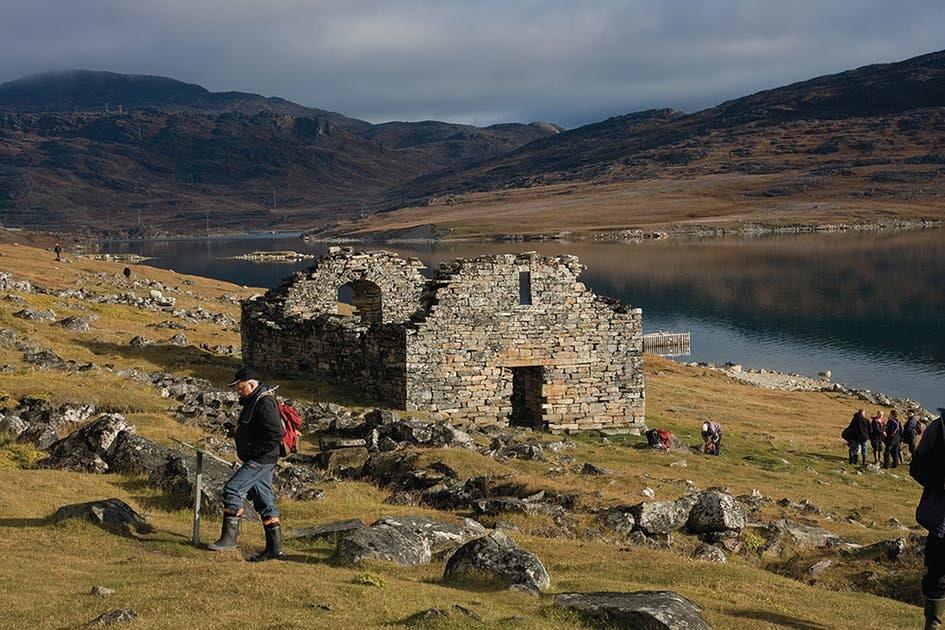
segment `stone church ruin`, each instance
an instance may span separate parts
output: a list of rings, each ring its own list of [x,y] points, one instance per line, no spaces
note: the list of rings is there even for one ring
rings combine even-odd
[[[644,387],[642,357],[642,311],[590,292],[577,278],[584,268],[574,256],[545,257],[534,252],[483,256],[446,262],[428,279],[422,261],[383,251],[360,252],[334,247],[310,267],[286,278],[280,286],[242,304],[242,355],[247,364],[273,374],[320,379],[356,388],[388,406],[411,411],[435,412],[481,424],[510,424],[554,431],[636,432],[644,428]]]

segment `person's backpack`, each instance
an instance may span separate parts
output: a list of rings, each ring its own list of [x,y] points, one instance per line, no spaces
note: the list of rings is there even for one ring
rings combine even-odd
[[[302,418],[295,408],[282,401],[277,399],[278,407],[283,426],[283,434],[282,441],[280,445],[280,456],[285,457],[292,453],[297,452],[299,433],[302,426]]]

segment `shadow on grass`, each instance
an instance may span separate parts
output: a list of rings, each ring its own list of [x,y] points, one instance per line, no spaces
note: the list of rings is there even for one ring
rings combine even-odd
[[[8,527],[12,528],[33,527],[41,527],[49,524],[53,521],[48,516],[43,518],[10,518],[0,519],[0,528]]]
[[[751,610],[744,610],[740,611],[731,611],[731,616],[766,622],[774,625],[795,628],[802,630],[825,630],[829,627],[819,623],[807,621],[799,618],[767,611]]]
[[[186,371],[195,377],[207,380],[222,388],[230,381],[235,370],[243,364],[237,358],[212,354],[194,346],[178,346],[167,344],[154,344],[141,347],[91,340],[80,342],[94,354],[100,356],[120,356],[127,360],[146,361],[168,372]],[[346,387],[313,380],[285,379],[272,375],[263,374],[267,383],[280,386],[279,395],[304,400],[319,400],[349,406],[383,406],[362,393]]]
[[[178,499],[164,492],[156,491],[147,478],[141,477],[119,481],[115,484],[128,493],[131,498],[139,505],[146,510],[156,510],[164,512],[177,512],[188,507]]]

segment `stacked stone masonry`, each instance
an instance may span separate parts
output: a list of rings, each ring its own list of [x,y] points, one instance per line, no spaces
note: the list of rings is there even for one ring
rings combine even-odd
[[[387,405],[408,410],[434,412],[480,424],[511,423],[558,431],[638,432],[644,428],[644,396],[641,311],[592,293],[577,279],[583,267],[574,256],[545,257],[534,253],[492,255],[443,263],[431,279],[424,276],[422,262],[382,251],[354,252],[348,248],[333,248],[311,267],[291,276],[264,296],[245,301],[242,308],[243,359],[263,372],[324,379],[358,388]],[[352,306],[339,305],[339,295],[346,296]]]

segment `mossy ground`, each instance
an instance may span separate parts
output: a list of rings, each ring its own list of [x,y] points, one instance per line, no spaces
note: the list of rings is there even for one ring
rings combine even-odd
[[[4,604],[3,627],[64,627],[83,623],[109,609],[127,605],[140,614],[133,627],[323,627],[342,628],[399,626],[418,611],[462,605],[481,617],[481,622],[461,615],[422,622],[427,627],[577,628],[581,621],[552,607],[550,596],[537,599],[508,591],[442,583],[443,562],[410,569],[376,562],[356,569],[334,566],[328,543],[288,543],[288,562],[246,563],[241,558],[262,545],[261,525],[248,522],[241,537],[241,553],[213,554],[190,547],[190,513],[177,509],[140,479],[114,475],[92,475],[32,468],[39,454],[26,446],[7,444],[0,447],[0,587]],[[821,525],[851,541],[867,543],[903,535],[886,521],[893,517],[911,527],[918,489],[905,473],[856,475],[849,468],[839,432],[859,402],[836,394],[774,392],[742,384],[716,373],[647,356],[647,424],[666,427],[691,444],[698,443],[698,426],[705,417],[721,421],[726,429],[723,457],[664,455],[640,447],[643,438],[598,438],[578,435],[568,455],[612,469],[611,476],[588,477],[541,462],[498,463],[471,452],[448,450],[426,451],[423,457],[447,462],[461,474],[502,473],[536,488],[585,491],[587,502],[640,502],[642,488],[651,487],[659,498],[676,498],[690,480],[700,487],[723,485],[740,494],[756,488],[771,498],[807,499],[842,518],[805,517],[806,523]],[[622,549],[591,538],[554,536],[545,517],[509,515],[517,543],[541,556],[553,580],[552,591],[671,589],[703,605],[707,620],[716,628],[888,628],[921,626],[920,608],[866,593],[813,586],[762,568],[736,555],[725,566],[691,561],[682,553],[638,548]],[[97,312],[92,333],[72,333],[53,324],[25,322],[10,315],[20,307],[0,298],[0,322],[68,359],[197,375],[223,383],[239,360],[163,345],[135,350],[125,344],[138,333],[158,340],[175,332],[146,327],[169,316],[128,307],[100,308],[77,301],[23,294],[32,306],[55,309],[58,317]],[[90,401],[125,412],[143,435],[169,444],[169,437],[196,439],[201,431],[177,423],[169,414],[171,404],[150,388],[132,384],[101,369],[80,374],[33,370],[21,361],[21,352],[0,349],[0,363],[14,367],[0,382],[0,392],[13,400],[38,393],[56,401]],[[434,510],[385,505],[386,492],[359,481],[326,484],[326,497],[314,502],[281,502],[287,529],[343,518],[374,519],[382,515],[408,513],[450,516]],[[48,518],[61,504],[117,496],[148,515],[158,532],[141,540],[118,537],[82,523],[51,524]],[[97,261],[52,262],[50,253],[22,246],[0,246],[0,268],[47,286],[73,286],[83,273],[119,272],[124,265]],[[135,274],[195,292],[199,298],[180,297],[178,304],[238,316],[237,306],[216,298],[227,292],[248,295],[254,291],[207,279],[191,278],[193,285],[183,285],[184,275],[135,265]],[[282,383],[293,395],[346,402],[359,401],[356,393],[305,381]],[[202,323],[185,332],[191,343],[239,344],[238,333]],[[97,584],[118,590],[104,599],[88,593]],[[218,521],[207,521],[203,539],[216,535]],[[866,527],[846,522],[845,516],[855,512]],[[690,542],[678,535],[676,546],[683,550]],[[780,508],[771,507],[765,516],[778,517]],[[670,466],[683,459],[687,467]]]

